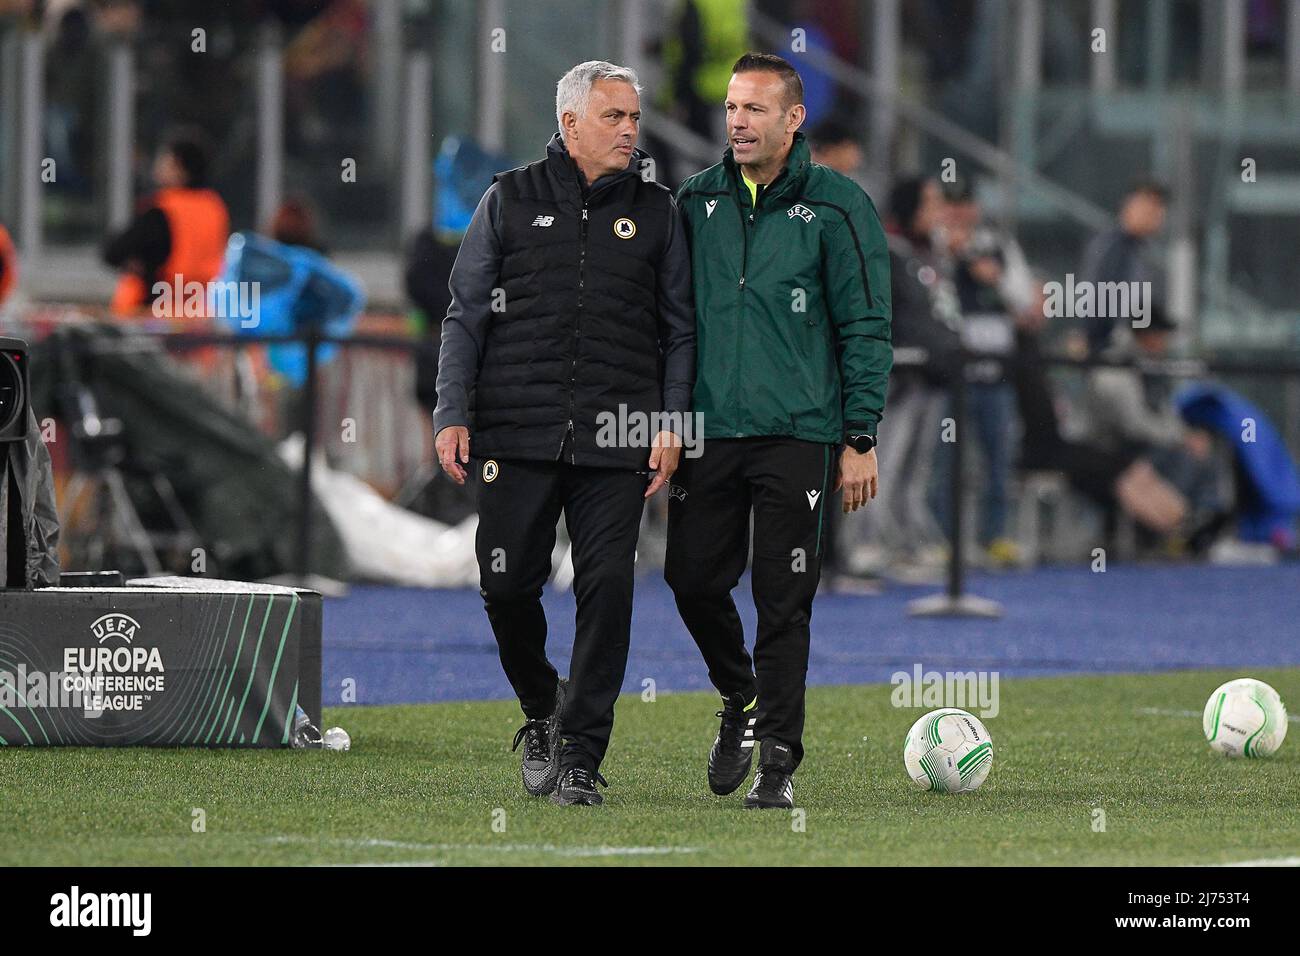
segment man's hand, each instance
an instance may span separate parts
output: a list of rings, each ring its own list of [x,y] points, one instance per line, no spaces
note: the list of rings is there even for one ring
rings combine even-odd
[[[441,430],[435,438],[435,447],[439,462],[444,472],[459,485],[464,485],[467,473],[460,463],[469,464],[469,432],[466,426],[448,426]]]
[[[647,500],[667,484],[678,467],[682,448],[681,438],[677,434],[665,430],[657,433],[652,443],[652,448],[649,460],[649,468],[657,473],[644,494]]]
[[[860,453],[849,447],[845,447],[841,452],[839,470],[834,490],[838,491],[843,487],[843,513],[849,513],[865,505],[867,501],[876,497],[878,482],[878,468],[875,448],[864,454]]]

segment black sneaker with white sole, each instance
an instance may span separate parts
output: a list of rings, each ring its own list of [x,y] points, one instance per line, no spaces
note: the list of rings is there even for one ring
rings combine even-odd
[[[792,777],[795,768],[792,752],[787,745],[774,741],[763,741],[759,764],[752,788],[743,800],[745,809],[766,808],[792,809],[794,805]]]
[[[598,772],[582,765],[575,765],[562,769],[551,800],[558,805],[579,805],[596,806],[603,804],[603,798],[597,789],[597,782],[608,788],[608,784]]]
[[[567,681],[562,679],[557,682],[555,706],[550,717],[528,720],[515,735],[512,752],[518,749],[522,741],[524,748],[521,764],[523,784],[526,792],[533,796],[545,796],[554,790],[559,773],[559,728],[567,691]]]
[[[708,781],[711,792],[718,795],[727,795],[733,792],[742,784],[749,774],[755,742],[754,731],[757,715],[757,697],[747,703],[745,693],[723,696],[723,709],[715,713],[720,720],[719,730],[708,757]]]

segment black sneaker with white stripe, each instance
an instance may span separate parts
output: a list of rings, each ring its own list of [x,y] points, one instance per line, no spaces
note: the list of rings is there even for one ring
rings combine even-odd
[[[596,782],[608,788],[608,784],[598,772],[582,765],[576,765],[564,768],[561,772],[551,800],[558,805],[579,805],[596,806],[603,804],[603,798],[597,789]]]
[[[776,741],[763,741],[759,765],[752,788],[743,800],[745,809],[764,808],[792,809],[794,805],[792,778],[794,767],[793,755],[789,747]]]
[[[715,714],[721,719],[718,733],[711,749],[708,761],[708,780],[711,791],[718,795],[727,795],[733,792],[742,784],[749,774],[755,742],[754,731],[757,715],[757,697],[747,703],[745,693],[738,693],[723,697],[723,709]]]
[[[528,720],[515,735],[512,751],[518,750],[522,741],[524,745],[521,769],[525,791],[531,796],[543,796],[552,792],[555,788],[559,772],[559,728],[567,691],[567,681],[561,678],[557,684],[555,706],[550,717]]]

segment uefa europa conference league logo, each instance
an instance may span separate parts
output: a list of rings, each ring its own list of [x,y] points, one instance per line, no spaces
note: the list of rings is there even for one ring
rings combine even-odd
[[[164,692],[165,670],[158,647],[147,648],[134,644],[142,626],[128,614],[113,612],[96,619],[89,627],[93,641],[89,647],[64,647],[63,652],[63,670],[48,673],[28,671],[25,663],[19,663],[15,670],[0,669],[0,706],[7,708],[64,708],[82,710],[86,718],[97,718],[105,712],[142,712],[154,693]]]
[[[146,648],[133,644],[141,628],[139,623],[127,614],[112,611],[92,622],[91,631],[96,643],[89,647],[69,647],[64,649],[64,682],[71,690],[82,693],[85,713],[88,717],[97,716],[106,711],[141,711],[151,695],[164,690],[164,667],[157,647]]]

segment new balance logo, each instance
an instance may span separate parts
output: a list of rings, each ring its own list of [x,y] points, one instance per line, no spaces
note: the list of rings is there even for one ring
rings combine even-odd
[[[549,227],[554,223],[554,216],[545,216],[539,215],[532,221],[532,226],[537,227]]]
[[[713,200],[709,200],[705,202],[706,210],[706,219],[710,218],[717,204],[717,199]]]
[[[803,204],[796,204],[788,210],[787,216],[792,219],[797,215],[806,222],[810,222],[815,217],[815,213]]]
[[[806,495],[810,506],[810,510],[814,509],[822,491],[806,491]]]

